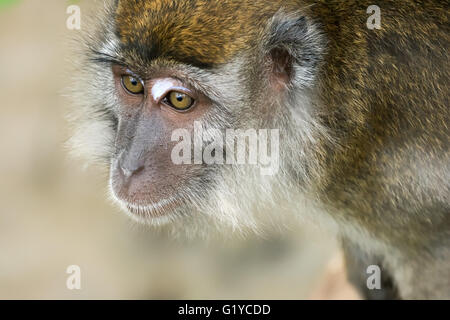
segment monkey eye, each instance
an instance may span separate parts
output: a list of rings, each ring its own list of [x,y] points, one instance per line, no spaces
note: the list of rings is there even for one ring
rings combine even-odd
[[[137,78],[130,75],[126,75],[122,76],[121,81],[123,86],[129,93],[134,94],[142,94],[144,91],[144,87],[140,79]]]
[[[177,110],[182,111],[184,111],[190,108],[191,108],[195,101],[195,100],[188,95],[182,92],[176,91],[170,91],[166,96],[163,101],[165,103]]]

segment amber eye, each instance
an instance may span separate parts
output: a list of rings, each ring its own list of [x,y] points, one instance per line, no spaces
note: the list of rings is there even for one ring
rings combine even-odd
[[[129,92],[133,94],[140,94],[144,92],[144,88],[142,82],[137,78],[130,75],[126,75],[122,76],[122,83],[124,88]]]
[[[164,101],[168,104],[174,108],[178,110],[186,110],[190,108],[194,103],[194,99],[192,98],[188,95],[182,92],[176,91],[171,91],[166,97]]]

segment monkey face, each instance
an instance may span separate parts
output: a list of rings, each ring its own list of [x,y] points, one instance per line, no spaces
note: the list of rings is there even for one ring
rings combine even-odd
[[[304,155],[312,156],[307,149],[317,137],[319,127],[312,112],[308,92],[314,81],[314,76],[321,57],[322,39],[314,25],[298,14],[287,15],[280,10],[281,2],[273,1],[198,1],[160,1],[154,2],[114,1],[100,24],[85,40],[87,50],[81,54],[80,71],[74,92],[77,107],[73,118],[77,122],[72,144],[90,159],[100,160],[110,168],[110,190],[113,199],[137,221],[154,224],[179,221],[184,228],[190,221],[197,226],[200,219],[211,225],[229,224],[235,229],[255,228],[256,215],[269,203],[273,204],[283,196],[293,174],[306,182],[306,171],[313,172]],[[206,150],[219,131],[224,138],[228,129],[235,130],[280,130],[280,170],[276,176],[263,177],[258,166],[226,164],[225,155],[232,153],[224,139],[209,152],[215,160],[210,163],[197,159],[196,143],[200,139],[200,155]],[[192,141],[182,152],[183,161],[173,159],[180,141]],[[213,16],[212,12],[228,12],[231,14]],[[183,133],[183,140],[176,134],[180,129]],[[201,129],[204,133],[200,137],[195,134]]]
[[[129,211],[139,217],[159,218],[174,210],[184,202],[196,180],[202,178],[203,172],[202,165],[193,163],[179,164],[174,163],[172,153],[177,141],[172,141],[172,133],[178,129],[186,130],[193,137],[194,121],[201,121],[205,114],[211,111],[212,104],[209,98],[182,79],[180,72],[176,78],[169,68],[164,68],[152,74],[152,78],[143,80],[126,68],[114,64],[112,70],[117,98],[118,102],[115,113],[118,123],[115,141],[115,152],[111,162],[111,190],[116,200]]]

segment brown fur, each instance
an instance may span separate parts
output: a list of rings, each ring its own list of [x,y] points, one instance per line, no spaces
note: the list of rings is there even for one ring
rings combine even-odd
[[[292,3],[278,0],[272,1],[233,0],[229,1],[210,1],[206,0],[192,1],[152,0],[154,1],[120,1],[117,11],[116,20],[120,37],[125,46],[151,48],[150,53],[146,52],[147,56],[172,58],[179,61],[193,63],[199,65],[221,64],[227,62],[239,52],[250,47],[267,21],[283,4],[292,7]]]
[[[329,38],[329,51],[321,83],[322,100],[327,109],[324,119],[333,132],[338,133],[341,143],[344,147],[334,150],[326,165],[326,172],[320,187],[329,200],[344,207],[352,207],[353,217],[376,232],[401,226],[405,217],[401,214],[384,217],[386,208],[405,210],[406,204],[380,202],[398,192],[409,198],[416,190],[406,190],[402,182],[418,183],[417,176],[418,171],[449,159],[449,88],[446,84],[449,80],[449,67],[448,60],[449,40],[448,6],[438,1],[425,1],[421,3],[406,1],[399,7],[394,0],[379,2],[382,12],[382,30],[368,30],[364,26],[368,16],[365,9],[372,3],[368,1],[345,2],[327,1],[312,8],[321,19]],[[415,222],[410,225],[416,231],[401,236],[404,241],[423,242],[423,238],[414,239],[426,229],[440,227],[439,221],[433,227],[426,223],[429,217],[417,214]],[[449,216],[436,211],[436,218],[443,222],[448,222]],[[419,199],[411,199],[409,204],[414,210],[414,202]],[[392,232],[391,236],[395,238],[398,233]]]

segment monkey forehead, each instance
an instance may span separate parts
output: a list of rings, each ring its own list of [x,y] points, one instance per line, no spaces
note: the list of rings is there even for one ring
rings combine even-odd
[[[116,10],[116,26],[122,50],[139,54],[141,59],[150,60],[160,57],[165,57],[200,67],[206,67],[227,62],[238,52],[253,46],[252,42],[257,34],[280,7],[281,0],[183,0],[177,1],[165,0],[138,1],[134,0],[120,0]]]

